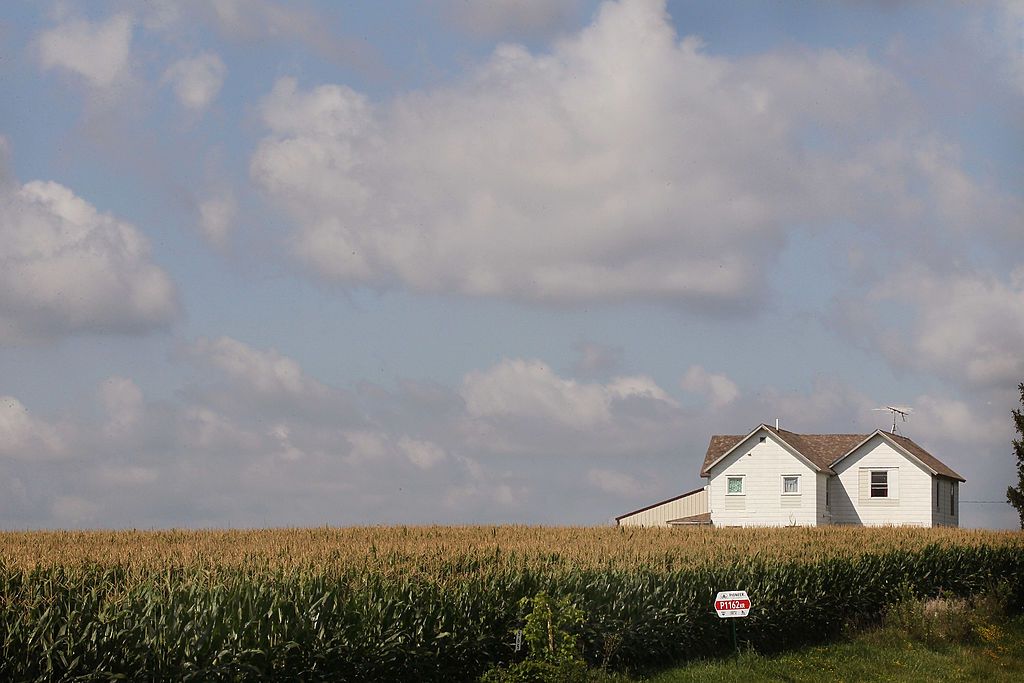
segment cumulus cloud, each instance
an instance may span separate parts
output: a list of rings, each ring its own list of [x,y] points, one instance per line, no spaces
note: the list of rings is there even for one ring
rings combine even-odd
[[[599,376],[618,369],[623,364],[624,350],[619,346],[613,347],[586,341],[573,345],[579,357],[572,367],[573,374],[584,377]]]
[[[599,468],[589,469],[586,480],[592,485],[605,492],[613,495],[625,497],[634,496],[643,492],[643,486],[631,475],[618,471]]]
[[[87,526],[94,522],[102,507],[98,502],[89,500],[80,496],[69,496],[58,496],[51,506],[53,517],[63,525],[73,526]]]
[[[252,394],[288,395],[310,391],[309,382],[333,395],[342,392],[312,379],[295,360],[230,339],[227,344],[205,341],[183,359],[204,371],[201,383],[162,401],[150,401],[130,377],[110,377],[101,384],[95,396],[107,419],[98,421],[87,407],[52,422],[30,416],[17,399],[0,399],[0,502],[6,519],[23,526],[86,525],[115,526],[318,524],[470,522],[592,523],[695,486],[700,459],[711,433],[740,433],[778,414],[785,428],[806,432],[865,431],[885,425],[886,414],[870,412],[879,403],[838,382],[818,382],[808,391],[781,392],[769,387],[737,397],[726,412],[706,405],[683,409],[649,378],[639,376],[584,383],[560,376],[542,362],[513,359],[467,375],[457,388],[404,382],[390,391],[364,382],[343,409],[329,398],[295,403],[291,412],[281,410],[278,403],[249,401]],[[977,472],[978,452],[991,453],[1008,434],[1007,412],[964,397],[936,393],[909,400],[917,409],[904,431],[969,478],[976,490],[998,489],[996,477]],[[75,468],[56,455],[76,453]]]
[[[984,42],[984,48],[993,53],[1001,72],[1020,95],[1024,93],[1024,0],[1000,0],[992,4],[994,11],[994,30],[986,30],[977,37]]]
[[[705,395],[708,399],[712,408],[721,408],[733,402],[740,394],[738,387],[735,382],[723,374],[711,373],[707,371],[700,365],[694,365],[689,368],[681,380],[680,385],[684,390]]]
[[[194,31],[196,24],[212,27],[222,38],[261,45],[270,42],[280,42],[305,46],[326,58],[350,68],[354,67],[379,76],[381,70],[373,51],[366,41],[348,37],[336,20],[337,9],[333,8],[322,12],[309,3],[284,2],[280,0],[161,0],[148,3],[137,9],[141,17],[141,23],[151,30],[172,36],[183,31]]]
[[[558,375],[546,364],[538,360],[506,359],[489,369],[467,373],[458,389],[466,405],[461,428],[473,448],[494,452],[588,454],[613,452],[624,447],[635,453],[647,453],[666,448],[677,432],[682,412],[675,400],[647,376],[616,377],[605,383],[578,381]]]
[[[229,193],[218,196],[212,197],[202,202],[199,206],[199,227],[204,238],[214,247],[223,248],[227,243],[236,218],[238,207],[233,194]]]
[[[240,385],[263,395],[308,396],[325,396],[329,391],[323,384],[307,376],[297,362],[273,349],[262,351],[230,337],[221,337],[216,339],[200,338],[188,347],[187,352],[194,359],[220,371]]]
[[[914,433],[936,445],[944,445],[946,449],[955,446],[962,455],[964,447],[977,450],[985,450],[1008,443],[1012,437],[1012,422],[1007,418],[1007,410],[992,410],[992,402],[980,407],[954,396],[925,394],[917,397],[913,404],[913,412],[910,419]],[[1009,400],[1005,405],[1013,405]]]
[[[446,460],[447,456],[443,449],[435,444],[425,441],[417,440],[406,437],[402,437],[398,442],[398,447],[414,465],[424,470],[431,469]]]
[[[115,376],[107,379],[101,386],[99,392],[99,400],[108,417],[104,430],[108,435],[117,436],[130,434],[140,422],[143,413],[144,401],[142,392],[136,384],[129,378]]]
[[[543,35],[564,27],[579,13],[581,0],[445,0],[444,5],[445,12],[457,27],[471,34],[483,37],[522,36]]]
[[[207,52],[194,57],[180,60],[171,65],[164,73],[162,81],[171,85],[182,106],[194,111],[205,110],[215,98],[220,90],[226,74],[227,69],[220,57],[216,54]]]
[[[463,380],[460,392],[465,401],[468,414],[474,417],[501,417],[534,418],[560,423],[569,427],[580,429],[607,422],[611,419],[614,401],[635,398],[646,399],[675,406],[674,400],[647,376],[618,377],[605,384],[580,382],[559,376],[546,364],[537,360],[507,359],[487,370],[470,372]]]
[[[859,331],[881,350],[893,365],[931,372],[978,389],[1015,386],[1024,375],[1024,280],[1024,268],[1018,268],[1006,278],[984,272],[945,271],[941,272],[918,267],[906,268],[876,285],[869,293],[867,306],[851,304],[848,313],[854,326],[860,321]],[[876,309],[883,306],[895,307],[888,316]]]
[[[293,249],[318,276],[350,284],[399,285],[422,291],[440,291],[559,304],[639,298],[668,301],[720,311],[749,305],[765,292],[766,273],[793,226],[845,221],[863,225],[954,223],[964,217],[964,203],[945,208],[939,196],[952,186],[961,197],[985,197],[968,176],[956,173],[957,158],[939,143],[931,147],[913,120],[910,92],[892,75],[862,54],[831,51],[795,51],[734,58],[709,55],[695,37],[678,40],[661,1],[625,0],[603,5],[591,25],[539,55],[506,43],[462,81],[377,102],[345,85],[322,85],[303,90],[294,78],[281,78],[260,106],[268,134],[251,158],[251,175],[294,221]]]
[[[63,454],[66,449],[64,439],[56,428],[45,421],[31,415],[26,407],[17,398],[10,396],[0,396],[0,457],[27,459],[44,459]]]
[[[55,182],[35,181],[22,185],[0,176],[0,342],[13,343],[61,337],[77,333],[139,333],[166,327],[179,312],[174,285],[165,271],[151,261],[149,243],[137,228],[97,209],[65,187]]]
[[[468,413],[475,417],[495,417],[508,416],[549,420],[580,429],[607,421],[610,417],[611,394],[604,385],[581,383],[559,376],[543,362],[517,359],[507,359],[488,370],[471,372],[464,380],[461,391]]]
[[[128,14],[118,14],[101,21],[92,22],[82,19],[67,20],[40,34],[37,41],[40,63],[45,69],[56,68],[64,70],[84,79],[89,85],[99,88],[107,88],[122,80],[128,72],[132,33],[132,20]]]

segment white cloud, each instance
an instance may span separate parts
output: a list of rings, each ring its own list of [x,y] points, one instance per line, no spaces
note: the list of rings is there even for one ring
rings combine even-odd
[[[495,453],[570,454],[647,453],[667,448],[679,434],[682,412],[676,401],[647,376],[614,377],[606,383],[582,382],[560,376],[539,360],[505,359],[488,370],[468,372],[458,389],[466,406],[460,429],[469,448]]]
[[[108,465],[101,468],[96,476],[102,484],[117,487],[133,487],[151,484],[158,480],[160,474],[155,468],[131,465],[119,466]]]
[[[64,524],[75,526],[86,525],[94,521],[102,508],[98,503],[79,496],[64,495],[56,498],[52,505],[52,513],[54,518]]]
[[[4,457],[33,460],[49,458],[63,454],[67,449],[64,439],[55,427],[42,420],[31,415],[26,407],[17,399],[11,396],[0,396],[0,456]]]
[[[740,393],[737,384],[724,374],[711,373],[707,371],[700,365],[694,365],[689,368],[681,380],[680,385],[684,390],[705,395],[713,409],[721,408],[731,403],[738,398]]]
[[[993,52],[996,59],[1003,60],[999,64],[1008,80],[1020,93],[1024,93],[1024,0],[999,0],[993,4],[995,11],[995,31],[983,31],[978,38],[984,41],[984,49]]]
[[[614,495],[624,497],[635,496],[643,492],[643,488],[637,480],[631,475],[619,471],[597,468],[588,470],[587,481],[602,491]]]
[[[115,376],[107,379],[101,386],[99,392],[99,400],[109,417],[104,429],[109,436],[120,436],[130,434],[136,427],[142,418],[144,407],[144,402],[142,393],[138,386],[129,378]]]
[[[260,435],[245,425],[239,425],[229,417],[204,406],[186,406],[179,411],[178,422],[178,442],[181,447],[195,449],[201,452],[230,453],[234,455],[249,454],[259,449],[261,444]]]
[[[975,388],[1016,386],[1024,374],[1024,266],[1005,279],[990,273],[938,272],[921,268],[907,268],[880,283],[871,291],[869,300],[875,306],[887,303],[910,308],[895,315],[891,323],[868,317],[867,332],[879,346],[894,366],[915,368],[957,380]]]
[[[456,26],[472,34],[487,37],[513,35],[531,35],[546,34],[553,30],[563,28],[579,12],[581,0],[445,0],[445,10]]]
[[[389,452],[387,435],[376,432],[353,430],[344,432],[344,437],[348,441],[350,449],[346,459],[351,463],[357,463],[369,461],[382,461]]]
[[[679,408],[655,382],[642,376],[583,384],[561,377],[541,362],[507,361],[475,374],[493,382],[475,413],[450,389],[405,384],[393,391],[362,384],[347,415],[330,401],[293,401],[285,412],[277,402],[251,402],[248,397],[261,392],[251,380],[253,365],[263,368],[265,390],[276,395],[304,385],[279,378],[273,368],[281,355],[256,351],[257,360],[221,362],[217,353],[186,355],[186,359],[221,371],[168,399],[150,403],[131,379],[116,376],[103,382],[95,396],[109,419],[99,421],[88,407],[51,423],[29,415],[16,399],[0,399],[0,454],[7,484],[0,502],[6,518],[27,526],[94,524],[110,527],[187,525],[234,526],[452,522],[592,523],[678,491],[695,484],[700,457],[711,433],[739,433],[778,414],[785,428],[803,432],[864,431],[885,425],[886,414],[869,411],[878,404],[841,383],[819,382],[808,392],[780,392],[769,387],[737,398],[727,410]],[[933,394],[908,401],[917,408],[905,432],[969,478],[975,491],[1001,490],[996,453],[1004,451],[1009,429],[1005,401],[989,407],[961,396]],[[596,400],[600,396],[602,418],[579,429],[560,412]],[[314,382],[297,364],[283,376]],[[57,455],[70,453],[89,468],[67,466]],[[530,407],[531,397],[553,393],[558,400],[543,398],[541,411]],[[982,468],[975,464],[981,453],[993,461]],[[131,425],[130,443],[120,426]]]
[[[447,456],[443,449],[433,443],[402,437],[398,442],[398,447],[412,463],[421,469],[427,470],[432,468],[446,460]]]
[[[962,455],[964,447],[976,450],[987,450],[1010,442],[1012,430],[1012,424],[1005,409],[993,410],[991,405],[981,409],[955,397],[947,396],[921,395],[914,400],[913,410],[907,430],[912,429],[918,439],[925,439],[946,451],[956,450]]]
[[[252,156],[250,173],[297,224],[292,245],[298,257],[318,276],[352,284],[400,285],[414,289],[557,303],[646,298],[720,310],[757,301],[789,229],[841,221],[872,227],[901,223],[921,229],[957,225],[987,203],[990,194],[959,169],[957,155],[915,124],[911,94],[895,77],[862,54],[821,50],[730,58],[708,55],[696,38],[677,40],[661,1],[627,0],[603,5],[592,25],[540,55],[514,45],[501,45],[486,62],[459,83],[376,102],[344,85],[323,85],[303,91],[292,78],[281,78],[260,106],[269,133]],[[993,216],[1002,222],[1010,212],[1001,209]]]
[[[624,353],[623,347],[611,347],[591,342],[584,341],[574,345],[574,349],[579,356],[572,369],[574,374],[584,376],[591,376],[600,375],[617,369],[622,365]]]
[[[227,243],[237,215],[237,203],[233,195],[229,193],[220,196],[212,197],[202,202],[199,206],[199,227],[206,241],[217,248],[223,248]]]
[[[122,79],[128,72],[132,34],[132,19],[126,14],[116,14],[103,21],[92,22],[81,19],[68,20],[40,34],[37,42],[40,61],[44,68],[61,68],[84,78],[90,85],[100,88],[110,87]]]
[[[465,401],[468,413],[475,417],[496,417],[509,416],[549,420],[579,429],[607,421],[610,417],[611,392],[599,384],[582,383],[560,377],[544,362],[518,359],[507,359],[488,370],[471,372],[464,378],[460,392]]]
[[[179,313],[174,287],[166,272],[151,261],[148,241],[135,227],[99,211],[65,187],[55,182],[34,181],[23,185],[0,178],[0,342],[16,343],[39,338],[54,338],[82,332],[111,333],[141,333],[168,325]]]
[[[221,58],[216,54],[207,52],[192,58],[177,61],[164,72],[163,81],[171,84],[177,97],[183,106],[194,111],[200,111],[206,109],[221,89],[227,70]]]
[[[460,391],[469,415],[475,417],[512,417],[544,420],[576,429],[583,429],[612,421],[615,400],[638,399],[659,402],[676,408],[676,402],[648,376],[616,377],[606,384],[581,382],[559,376],[546,364],[538,360],[506,359],[487,370],[469,372],[463,380]]]
[[[194,358],[219,370],[241,385],[264,395],[307,396],[325,396],[329,391],[324,385],[307,376],[297,362],[273,349],[261,351],[228,336],[215,339],[200,338],[188,348],[189,354]]]

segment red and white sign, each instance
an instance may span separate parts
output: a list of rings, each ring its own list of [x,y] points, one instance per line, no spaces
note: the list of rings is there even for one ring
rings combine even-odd
[[[721,618],[744,617],[748,616],[751,606],[751,601],[745,591],[724,591],[718,593],[715,599],[715,608],[719,617]]]

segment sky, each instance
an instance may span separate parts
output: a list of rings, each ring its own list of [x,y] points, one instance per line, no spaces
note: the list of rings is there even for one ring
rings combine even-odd
[[[126,2],[3,2],[0,15],[0,528],[126,528],[501,523],[591,525],[702,485],[699,468],[711,434],[746,434],[762,422],[805,433],[865,433],[890,426],[887,403],[914,408],[900,430],[963,475],[961,525],[1012,528],[1017,514],[1001,500],[1015,477],[1010,416],[1024,375],[1024,10],[1023,2],[682,2],[658,0],[436,0],[354,3],[241,0]]]

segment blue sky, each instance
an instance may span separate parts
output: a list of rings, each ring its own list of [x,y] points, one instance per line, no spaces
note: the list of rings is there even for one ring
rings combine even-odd
[[[1013,475],[1010,413],[1024,369],[1024,5],[1016,3],[735,3],[434,0],[402,3],[111,2],[7,3],[0,11],[0,280],[0,527],[240,526],[381,523],[604,523],[617,514],[692,488],[711,433],[743,433],[774,418],[796,432],[867,431],[887,425],[886,402],[914,406],[905,432],[964,475],[962,522],[968,526],[1013,526],[1009,506],[965,502],[1000,500]]]

